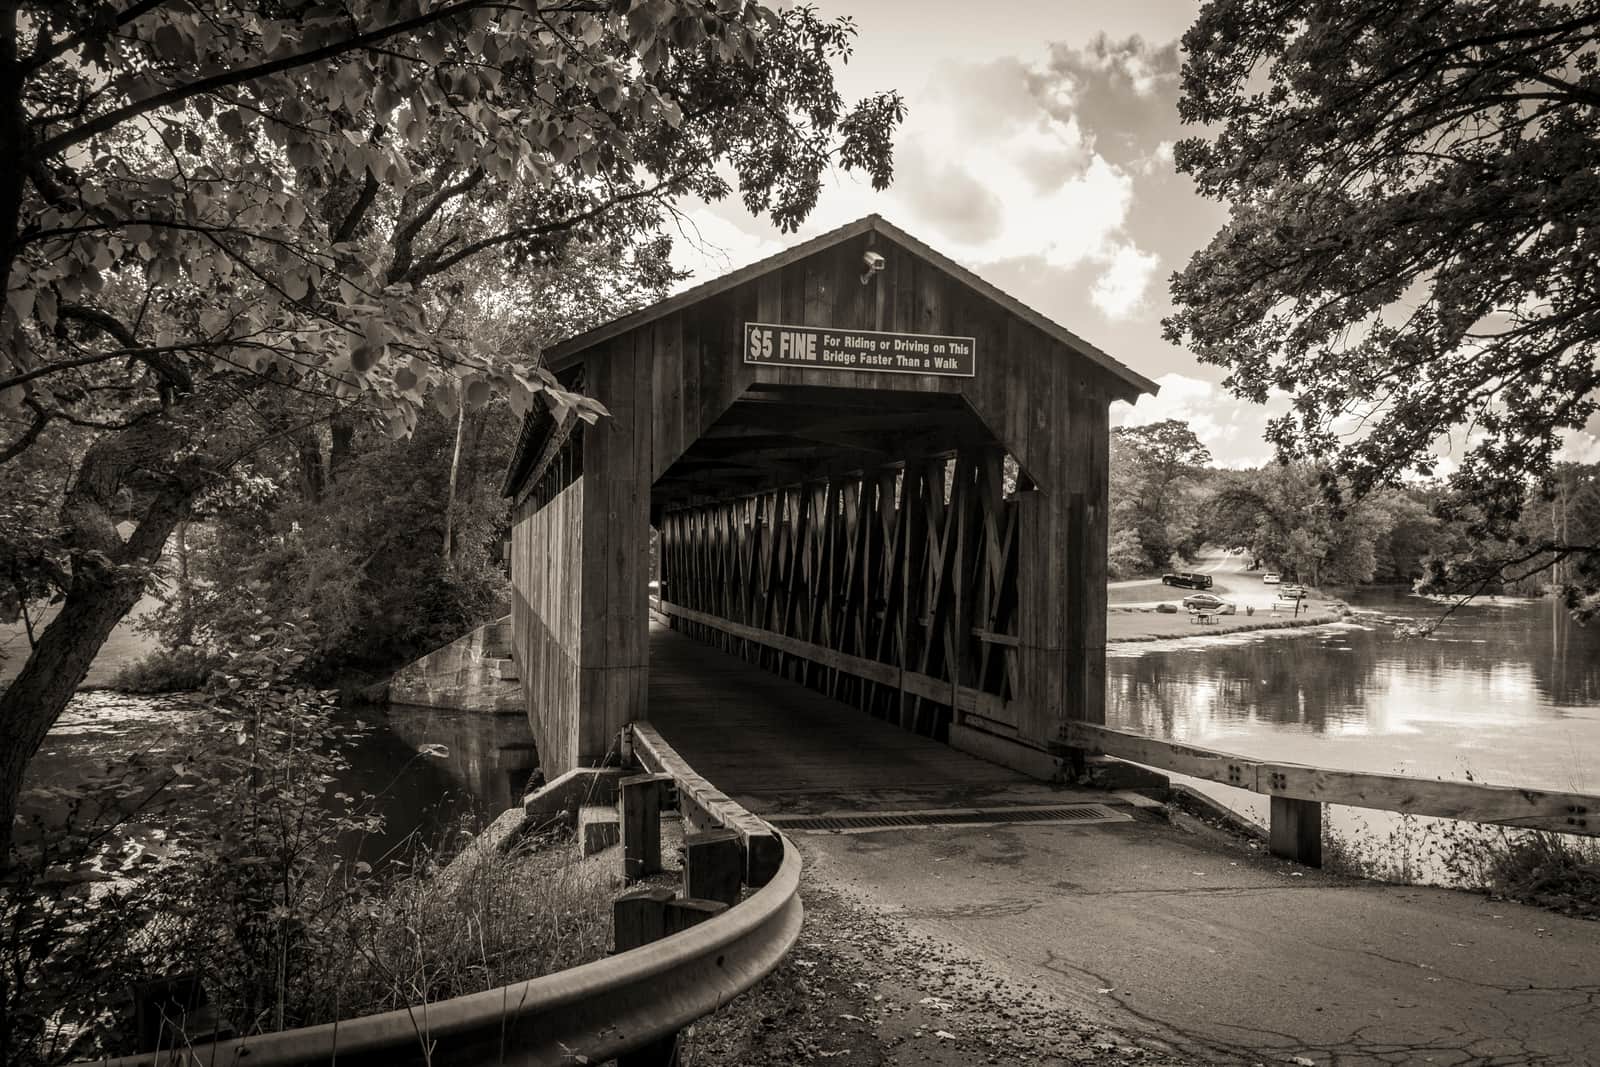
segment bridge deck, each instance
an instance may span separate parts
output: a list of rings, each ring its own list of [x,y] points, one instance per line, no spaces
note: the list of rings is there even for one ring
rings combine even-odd
[[[1051,798],[1059,793],[1014,772],[908,732],[653,622],[650,635],[649,719],[696,770],[729,794],[766,813],[888,806],[966,806],[1003,793],[1013,803],[1023,800],[1019,793]]]

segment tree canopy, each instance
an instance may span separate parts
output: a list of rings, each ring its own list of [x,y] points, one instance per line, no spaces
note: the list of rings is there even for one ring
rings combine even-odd
[[[778,15],[742,0],[648,0],[642,3],[359,0],[320,4],[213,0],[77,4],[12,3],[0,55],[0,138],[14,153],[0,185],[0,268],[8,278],[0,357],[0,399],[13,412],[30,407],[41,420],[74,404],[82,380],[68,372],[132,359],[171,389],[185,392],[198,367],[275,374],[308,389],[370,392],[407,423],[429,389],[497,384],[520,393],[551,386],[534,365],[512,368],[481,359],[466,336],[438,336],[439,321],[460,287],[428,284],[487,252],[526,263],[569,241],[636,233],[659,221],[670,197],[686,193],[716,199],[730,190],[715,164],[727,162],[749,207],[792,229],[814,205],[826,164],[866,169],[880,188],[890,178],[888,140],[901,111],[896,96],[876,97],[847,110],[833,86],[830,63],[849,53],[850,23],[822,21],[804,6]]]
[[[1600,5],[1591,0],[1559,4],[1520,0],[1378,3],[1371,0],[1210,0],[1186,35],[1180,114],[1206,132],[1178,143],[1175,159],[1203,194],[1230,204],[1228,222],[1172,281],[1175,311],[1165,322],[1167,337],[1228,370],[1227,385],[1256,402],[1281,389],[1294,404],[1268,431],[1282,459],[1326,462],[1325,492],[1336,500],[1343,486],[1361,494],[1410,474],[1435,472],[1435,445],[1452,434],[1462,455],[1444,500],[1485,539],[1511,535],[1529,487],[1547,483],[1565,431],[1579,430],[1596,411],[1600,371]],[[1572,601],[1600,585],[1600,546],[1549,539],[1518,547],[1505,561],[1574,561]]]
[[[317,427],[362,418],[403,438],[430,402],[448,416],[506,394],[520,412],[536,398],[598,418],[595,405],[560,388],[540,364],[539,338],[627,307],[670,274],[665,233],[679,197],[715,199],[737,191],[747,206],[791,230],[811,211],[829,167],[863,171],[878,188],[891,180],[891,138],[904,110],[893,92],[846,104],[834,86],[833,65],[848,59],[854,27],[799,5],[779,13],[744,0],[88,0],[0,2],[0,205],[0,476],[39,449],[55,449],[70,466],[53,478],[24,475],[33,505],[0,511],[0,544],[13,551],[0,608],[13,617],[41,599],[60,604],[0,701],[0,838],[8,835],[19,774],[114,625],[139,597],[168,538],[199,498],[264,449],[286,448]],[[38,531],[9,525],[23,515],[54,517]],[[564,285],[527,285],[548,271],[566,272]]]
[[[1213,457],[1185,422],[1171,419],[1146,425],[1113,429],[1110,450],[1110,556],[1113,570],[1119,574],[1161,569],[1198,548],[1204,535],[1197,510],[1196,481]]]

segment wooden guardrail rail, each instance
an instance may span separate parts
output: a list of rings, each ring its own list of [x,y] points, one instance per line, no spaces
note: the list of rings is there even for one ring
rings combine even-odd
[[[682,889],[636,887],[613,901],[615,955],[532,980],[443,1001],[311,1027],[204,1043],[73,1065],[81,1067],[384,1067],[392,1065],[537,1067],[617,1061],[625,1067],[677,1067],[677,1033],[747,990],[772,971],[796,942],[804,913],[798,892],[802,864],[797,851],[773,829],[707,783],[648,726],[630,728],[642,773],[621,783],[626,882],[660,870],[660,789],[670,775],[686,817],[700,832],[685,836],[686,859]],[[747,883],[755,891],[740,898]]]
[[[774,828],[738,804],[697,773],[666,742],[651,724],[641,721],[627,727],[624,747],[641,766],[652,772],[671,776],[677,784],[680,810],[685,820],[698,830],[725,829],[737,834],[743,858],[745,883],[754,886],[764,885],[777,873],[785,853],[783,842]]]
[[[1086,723],[1069,723],[1057,750],[1098,753],[1187,776],[1214,781],[1271,797],[1269,837],[1272,852],[1315,866],[1321,865],[1321,804],[1334,803],[1411,814],[1600,837],[1600,796],[1458,781],[1431,780],[1398,775],[1338,770],[1249,758]]]
[[[898,689],[911,695],[951,705],[961,711],[1000,721],[1015,721],[1005,709],[1006,703],[1001,696],[964,686],[953,686],[950,681],[903,669],[896,665],[849,654],[824,646],[680,606],[653,596],[650,601],[651,609],[668,618],[677,618],[713,629],[730,636],[762,645],[817,665]],[[1015,638],[974,630],[995,644],[1015,644]]]

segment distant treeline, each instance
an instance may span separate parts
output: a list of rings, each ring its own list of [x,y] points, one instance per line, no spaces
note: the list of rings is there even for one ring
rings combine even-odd
[[[1215,468],[1210,453],[1183,421],[1169,421],[1113,430],[1111,453],[1109,566],[1113,579],[1164,570],[1189,557],[1205,544],[1245,548],[1260,565],[1316,585],[1417,582],[1429,575],[1429,567],[1491,555],[1529,558],[1520,568],[1508,569],[1481,591],[1532,594],[1569,580],[1569,561],[1537,551],[1545,544],[1600,544],[1600,464],[1559,464],[1543,485],[1530,486],[1513,535],[1502,543],[1487,544],[1470,533],[1478,515],[1458,507],[1439,482],[1425,482],[1380,490],[1356,501],[1328,491],[1330,472],[1309,463],[1267,464],[1252,470]]]

